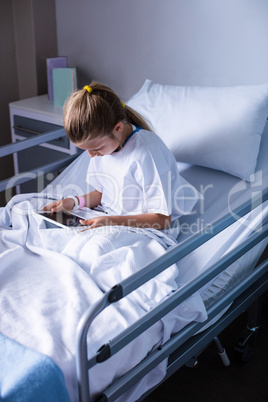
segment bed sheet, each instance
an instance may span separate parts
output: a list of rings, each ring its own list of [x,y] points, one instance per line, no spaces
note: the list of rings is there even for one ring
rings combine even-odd
[[[101,297],[103,293],[125,278],[164,254],[168,248],[175,245],[175,241],[165,234],[155,230],[132,229],[120,227],[100,228],[79,233],[75,230],[53,229],[46,229],[43,219],[31,213],[32,209],[47,204],[47,200],[31,194],[16,197],[1,211],[0,250],[0,281],[1,285],[0,302],[0,332],[25,346],[51,357],[64,373],[67,388],[72,401],[77,401],[77,391],[75,361],[75,336],[78,323],[84,311]],[[177,265],[173,265],[165,271],[127,297],[103,311],[94,321],[88,333],[89,357],[112,338],[160,302],[178,287],[176,280],[178,273]],[[170,335],[169,327],[165,328],[165,322],[161,320],[106,362],[93,368],[90,375],[91,392],[94,397],[115,378],[132,368],[152,350],[167,340]],[[206,312],[200,295],[196,293],[175,310],[177,327],[181,328],[193,320],[202,321],[206,319]],[[159,382],[164,377],[166,363],[162,362],[157,368],[147,375],[139,385],[132,388],[122,400],[135,400],[144,392]]]

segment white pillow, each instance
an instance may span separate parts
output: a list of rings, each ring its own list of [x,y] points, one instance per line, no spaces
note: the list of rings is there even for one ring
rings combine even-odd
[[[249,181],[253,181],[260,144],[262,134],[268,114],[268,84],[251,86],[217,87],[188,87],[156,84],[147,79],[142,87],[126,104],[137,111],[148,120],[154,130],[163,140],[173,153],[178,161],[199,165],[221,170]]]

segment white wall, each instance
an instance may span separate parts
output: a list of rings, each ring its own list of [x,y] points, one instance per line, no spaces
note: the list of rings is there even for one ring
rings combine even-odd
[[[79,87],[94,78],[111,86],[125,99],[139,89],[146,77],[162,83],[170,83],[184,85],[223,85],[254,84],[268,82],[268,0],[56,0],[58,48],[59,55],[68,55],[70,66],[76,66],[78,70]]]

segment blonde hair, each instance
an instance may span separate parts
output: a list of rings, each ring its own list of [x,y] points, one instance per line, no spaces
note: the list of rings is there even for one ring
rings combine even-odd
[[[117,94],[110,88],[98,82],[93,82],[82,89],[75,91],[66,102],[64,106],[64,128],[69,138],[72,142],[76,143],[101,136],[112,136],[112,132],[116,124],[120,121],[126,121],[140,127],[146,130],[151,131],[150,127],[142,116],[127,105],[123,104]]]

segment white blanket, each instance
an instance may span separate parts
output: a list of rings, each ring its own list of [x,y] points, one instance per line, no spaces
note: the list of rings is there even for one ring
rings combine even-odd
[[[165,253],[166,250],[176,244],[172,238],[156,230],[133,229],[120,227],[105,227],[78,233],[75,229],[46,229],[43,219],[33,214],[32,210],[46,205],[48,201],[32,195],[14,197],[8,205],[0,210],[0,317],[0,332],[10,337],[26,346],[50,356],[63,371],[72,402],[77,400],[77,389],[75,369],[75,343],[76,329],[83,312],[113,286]],[[95,395],[111,383],[114,379],[133,367],[153,349],[166,341],[175,328],[179,330],[193,320],[202,321],[206,319],[206,313],[200,294],[195,294],[172,312],[172,324],[165,319],[160,321],[105,363],[94,367],[90,372],[90,384],[91,394]],[[168,296],[178,287],[177,281],[183,284],[177,266],[173,265],[162,273],[119,302],[105,309],[93,322],[90,328],[88,338],[90,355],[132,323]],[[165,373],[165,361],[144,378],[138,387],[134,387],[123,397],[124,401],[137,399],[143,392],[160,381]]]

